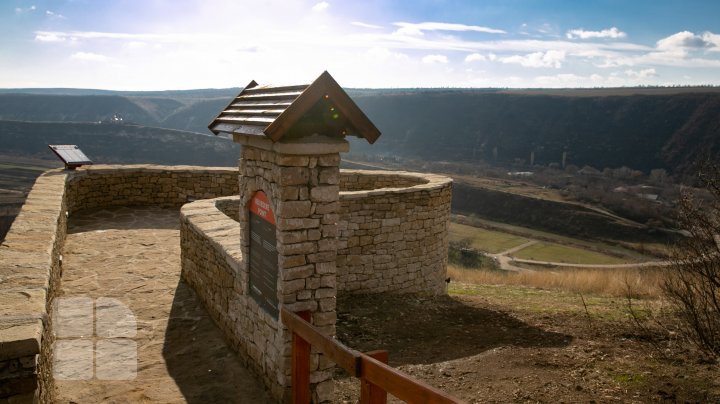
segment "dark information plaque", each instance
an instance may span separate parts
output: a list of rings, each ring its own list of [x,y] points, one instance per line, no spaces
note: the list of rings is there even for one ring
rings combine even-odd
[[[261,307],[277,319],[279,311],[277,293],[278,267],[278,255],[276,247],[276,222],[271,206],[267,197],[262,191],[257,191],[249,203],[250,257],[250,269],[249,284],[250,294]]]

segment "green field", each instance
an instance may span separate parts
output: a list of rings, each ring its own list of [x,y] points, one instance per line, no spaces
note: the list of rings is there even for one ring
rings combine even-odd
[[[475,217],[453,214],[451,220],[466,223],[472,228],[482,231],[492,230],[502,234],[510,234],[536,240],[564,245],[572,245],[578,248],[593,251],[601,251],[606,252],[613,256],[626,257],[627,262],[639,262],[651,260],[666,256],[663,254],[653,255],[652,252],[662,252],[666,250],[667,246],[661,244],[639,243],[633,250],[622,246],[633,243],[625,241],[616,241],[616,243],[608,244],[597,241],[589,241],[523,227],[511,225],[500,222],[496,222]],[[639,253],[638,250],[645,250],[645,254]],[[641,244],[643,248],[639,248]]]
[[[616,257],[598,252],[575,247],[551,243],[540,242],[527,247],[510,255],[516,258],[543,261],[577,264],[620,264],[633,262],[632,259]]]
[[[523,244],[529,241],[528,239],[510,234],[470,226],[451,222],[449,230],[450,241],[456,242],[469,239],[471,248],[491,253],[499,253]]]

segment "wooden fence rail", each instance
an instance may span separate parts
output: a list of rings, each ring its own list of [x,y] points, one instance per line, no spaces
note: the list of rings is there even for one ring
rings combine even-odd
[[[310,386],[310,347],[313,346],[346,371],[352,376],[360,379],[361,387],[360,404],[386,404],[388,392],[401,400],[411,403],[462,403],[457,399],[452,397],[446,393],[393,368],[387,365],[388,359],[388,351],[374,351],[366,353],[360,353],[323,334],[310,323],[311,313],[306,311],[294,313],[282,307],[281,319],[292,332],[292,384],[293,404],[309,404],[311,399]]]

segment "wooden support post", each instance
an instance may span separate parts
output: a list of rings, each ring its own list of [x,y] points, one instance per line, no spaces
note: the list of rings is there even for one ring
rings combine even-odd
[[[310,344],[293,331],[292,338],[292,395],[294,404],[309,404],[311,400],[310,385]],[[310,311],[303,311],[296,314],[304,320],[310,322]]]
[[[380,387],[370,382],[363,377],[361,377],[361,387],[360,404],[387,404],[387,392]],[[378,350],[369,352],[364,354],[382,363],[387,364],[389,359],[388,351],[384,350]]]

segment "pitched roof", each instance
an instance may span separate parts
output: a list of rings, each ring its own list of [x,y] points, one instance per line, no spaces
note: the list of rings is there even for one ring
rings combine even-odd
[[[381,133],[331,76],[328,72],[324,72],[312,83],[308,85],[282,86],[260,86],[252,80],[211,123],[208,128],[217,135],[221,133],[260,136],[268,136],[274,143],[283,138],[294,138],[306,136],[316,133],[331,137],[342,137],[350,135],[366,139],[370,143],[374,143]]]

